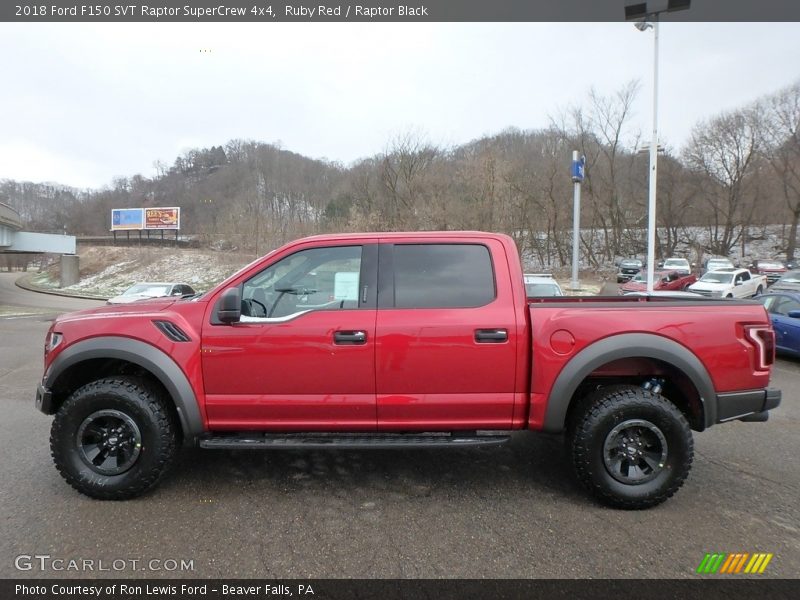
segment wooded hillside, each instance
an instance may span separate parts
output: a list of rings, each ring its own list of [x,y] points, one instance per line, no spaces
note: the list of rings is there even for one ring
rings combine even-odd
[[[111,208],[150,206],[181,206],[183,234],[193,234],[217,248],[233,247],[256,255],[300,235],[329,231],[445,229],[479,229],[505,232],[513,236],[524,251],[555,267],[570,263],[573,195],[569,167],[573,149],[586,156],[586,180],[583,185],[581,222],[584,261],[591,265],[606,264],[615,257],[644,253],[649,156],[641,150],[645,142],[630,128],[631,110],[639,88],[635,82],[607,97],[592,91],[581,105],[564,109],[545,130],[527,131],[511,129],[455,147],[441,147],[428,142],[422,134],[406,133],[388,141],[384,152],[348,166],[309,158],[268,143],[236,139],[219,146],[188,151],[169,165],[156,162],[156,176],[149,178],[136,174],[98,190],[76,190],[56,184],[0,180],[0,200],[18,209],[30,230],[85,235],[108,234]],[[794,257],[800,208],[800,81],[752,104],[697,124],[684,148],[668,148],[659,158],[658,184],[659,255],[671,255],[679,241],[692,244],[699,225],[707,232],[706,253],[726,255],[734,250],[749,226],[784,224],[780,252]]]

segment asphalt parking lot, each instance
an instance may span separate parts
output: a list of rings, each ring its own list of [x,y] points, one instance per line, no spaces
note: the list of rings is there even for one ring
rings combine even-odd
[[[48,446],[50,419],[34,410],[33,395],[41,374],[43,338],[53,314],[97,303],[39,295],[13,288],[13,275],[0,274],[0,500],[0,577],[101,577],[418,578],[657,577],[696,578],[695,570],[707,552],[774,552],[774,557],[763,577],[797,577],[800,569],[800,362],[778,360],[772,384],[783,389],[783,403],[768,423],[735,423],[718,426],[695,436],[696,454],[691,476],[675,498],[658,507],[644,512],[621,512],[596,505],[575,483],[559,437],[519,433],[509,445],[487,449],[305,452],[184,451],[171,475],[152,494],[127,502],[96,502],[77,493],[64,482],[53,467]],[[54,570],[52,560],[94,561],[91,569]],[[47,561],[17,558],[47,554]],[[95,573],[101,561],[110,571]]]

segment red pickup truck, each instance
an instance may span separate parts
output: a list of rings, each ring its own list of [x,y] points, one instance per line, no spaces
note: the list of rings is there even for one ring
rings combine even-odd
[[[53,322],[45,341],[45,372],[35,398],[39,410],[54,415],[50,443],[57,470],[78,491],[99,499],[129,499],[157,484],[182,444],[217,449],[465,447],[506,442],[515,429],[564,433],[576,476],[597,499],[612,506],[635,509],[653,506],[673,495],[687,477],[693,458],[693,433],[728,420],[763,421],[780,402],[780,391],[768,387],[775,346],[773,330],[762,305],[750,301],[676,300],[668,298],[570,297],[527,299],[518,251],[508,236],[474,232],[328,234],[295,241],[257,260],[205,294],[187,298],[163,298],[66,314]]]

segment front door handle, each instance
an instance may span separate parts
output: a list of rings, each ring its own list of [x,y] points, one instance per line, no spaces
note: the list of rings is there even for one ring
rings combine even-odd
[[[508,332],[504,329],[480,329],[475,331],[475,341],[479,343],[500,343],[508,341]]]
[[[366,343],[367,335],[365,331],[336,331],[333,336],[334,344],[343,345],[361,345]]]

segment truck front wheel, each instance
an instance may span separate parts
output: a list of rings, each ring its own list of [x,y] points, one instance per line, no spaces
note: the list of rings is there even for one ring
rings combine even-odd
[[[676,492],[688,476],[693,457],[693,440],[690,427],[684,415],[670,402],[662,396],[635,386],[614,386],[594,391],[581,405],[574,415],[568,428],[567,441],[576,475],[583,485],[602,503],[616,508],[631,509],[644,509],[662,503]]]
[[[107,500],[122,500],[137,496],[155,486],[172,461],[176,451],[176,433],[171,417],[157,391],[142,380],[121,376],[91,382],[76,390],[59,409],[53,421],[50,442],[52,456],[58,471],[73,488],[90,497]]]

